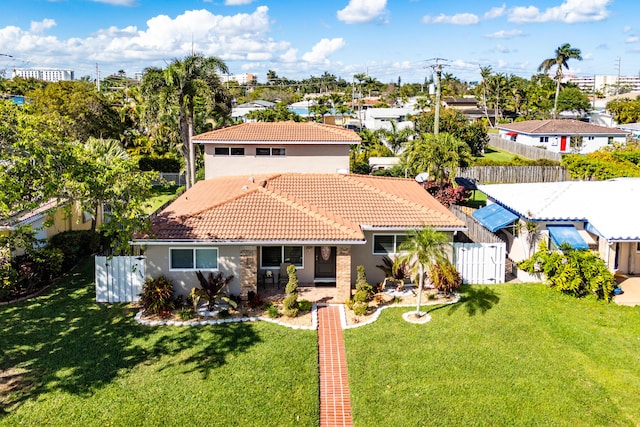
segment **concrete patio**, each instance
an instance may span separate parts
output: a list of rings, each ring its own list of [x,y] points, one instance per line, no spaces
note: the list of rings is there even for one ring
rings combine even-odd
[[[621,305],[634,306],[640,306],[640,276],[635,276],[633,277],[625,277],[618,279],[618,286],[623,290],[623,294],[614,296],[613,301],[617,304]]]

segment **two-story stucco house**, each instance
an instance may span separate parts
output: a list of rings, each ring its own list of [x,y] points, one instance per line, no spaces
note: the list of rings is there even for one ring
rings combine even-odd
[[[360,144],[360,138],[355,131],[340,127],[310,122],[251,122],[224,128],[204,133],[193,137],[193,142],[205,145],[205,179],[223,176],[231,176],[288,172],[299,173],[334,173],[349,170],[349,154],[351,145]]]
[[[553,152],[562,153],[579,153],[583,154],[595,151],[601,148],[614,143],[625,143],[627,134],[624,130],[599,126],[576,120],[568,119],[557,119],[555,120],[535,120],[503,124],[498,125],[499,133],[502,138],[526,145],[541,147]]]

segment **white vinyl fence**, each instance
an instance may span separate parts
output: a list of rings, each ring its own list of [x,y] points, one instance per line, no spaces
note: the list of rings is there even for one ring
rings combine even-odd
[[[138,300],[145,278],[145,258],[140,256],[115,256],[110,258],[103,256],[95,256],[95,265],[96,301],[112,303],[121,302],[134,302]]]
[[[461,275],[465,284],[496,284],[505,282],[505,273],[506,243],[454,243],[454,263],[458,271]]]

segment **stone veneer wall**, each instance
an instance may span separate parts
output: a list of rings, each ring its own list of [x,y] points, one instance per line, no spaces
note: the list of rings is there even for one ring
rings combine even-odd
[[[351,246],[337,246],[336,267],[336,278],[337,300],[341,302],[347,301],[351,296]]]
[[[240,294],[243,299],[246,299],[249,291],[257,292],[257,273],[258,269],[257,246],[242,246],[240,252]]]

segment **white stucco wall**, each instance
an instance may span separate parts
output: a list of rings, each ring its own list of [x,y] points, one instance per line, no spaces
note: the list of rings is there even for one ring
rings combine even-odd
[[[243,145],[205,144],[205,179],[223,176],[234,176],[258,174],[285,173],[335,173],[341,170],[349,171],[349,154],[350,148],[349,144],[321,145],[288,145],[275,142],[267,145]],[[215,146],[220,147],[245,147],[245,156],[214,156]],[[256,147],[285,148],[285,156],[255,156]]]
[[[501,138],[509,139],[518,143],[538,147],[543,147],[550,151],[560,153],[562,135],[538,135],[534,136],[523,134],[519,134],[514,138],[506,134],[506,131],[500,130]],[[595,135],[583,135],[583,144],[579,153],[583,154],[596,151],[605,146],[609,145],[609,136]],[[571,139],[571,135],[565,135],[567,140],[566,145],[566,150],[561,153],[572,153],[573,150],[570,144]],[[624,143],[626,138],[623,136],[617,136],[612,139],[616,143]],[[547,142],[540,142],[540,136],[549,138]]]

